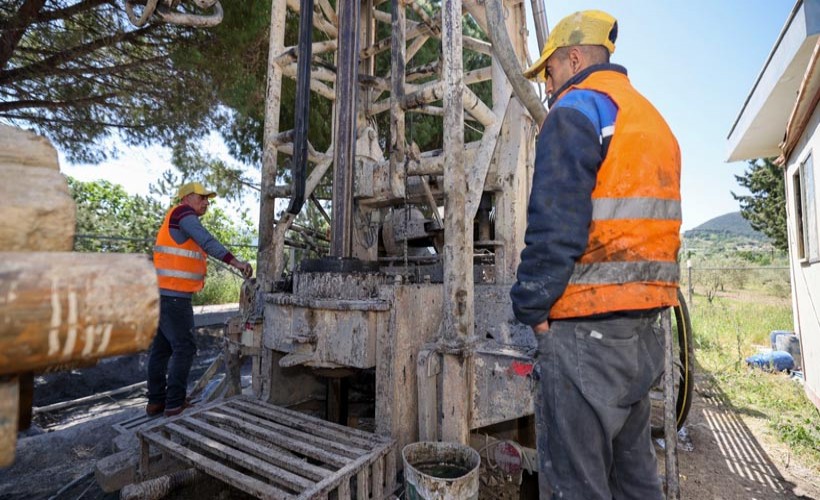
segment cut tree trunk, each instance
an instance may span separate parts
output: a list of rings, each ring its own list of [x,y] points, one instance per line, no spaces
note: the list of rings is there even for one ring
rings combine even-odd
[[[0,325],[0,375],[40,370],[48,366],[71,361],[97,359],[101,357],[135,352],[147,348],[155,332],[159,315],[158,294],[155,271],[147,256],[131,254],[95,254],[50,252],[27,253],[0,252],[0,317],[5,318]]]
[[[75,203],[70,195],[66,179],[59,171],[56,151],[45,138],[24,130],[0,125],[0,221],[0,251],[68,251],[72,249],[76,222]]]

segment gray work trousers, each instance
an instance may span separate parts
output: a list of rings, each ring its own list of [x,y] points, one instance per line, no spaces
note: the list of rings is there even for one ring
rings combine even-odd
[[[658,312],[597,320],[586,318],[553,321],[548,332],[538,335],[536,406],[535,410],[539,471],[540,499],[639,499],[643,500],[662,499],[662,494],[650,431],[650,410],[649,391],[663,370],[664,340]]]

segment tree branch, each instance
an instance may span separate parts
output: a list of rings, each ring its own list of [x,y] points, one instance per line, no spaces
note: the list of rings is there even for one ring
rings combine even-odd
[[[12,120],[23,120],[34,123],[53,123],[71,126],[76,126],[76,120],[71,120],[24,114],[0,113],[0,117]],[[129,124],[117,123],[94,120],[86,123],[107,127],[122,129],[145,130],[158,127],[158,123],[144,124]],[[168,124],[159,124],[163,126]]]
[[[9,24],[15,28],[4,29],[2,35],[0,35],[0,71],[5,68],[26,30],[42,8],[46,0],[26,0],[18,11],[15,17]]]
[[[62,64],[91,53],[101,48],[136,39],[154,30],[159,25],[154,24],[128,32],[121,32],[110,36],[102,37],[87,43],[61,52],[33,64],[24,67],[0,71],[0,84],[5,84],[9,81],[23,79],[42,73],[51,74],[53,69]]]
[[[119,64],[112,66],[96,67],[92,66],[88,66],[73,68],[58,68],[48,74],[50,76],[84,76],[88,77],[109,75],[127,71],[134,68],[138,68],[148,66],[166,59],[165,55],[151,58],[137,60],[127,63]]]
[[[97,104],[104,104],[109,99],[118,95],[114,93],[62,101],[36,100],[22,100],[6,102],[0,102],[0,113],[21,109],[37,108],[44,109],[58,109],[70,107],[79,107]]]
[[[110,0],[84,0],[69,7],[64,8],[51,11],[42,12],[36,17],[35,22],[48,22],[61,19],[65,19],[84,11],[93,9],[104,4],[115,4]]]

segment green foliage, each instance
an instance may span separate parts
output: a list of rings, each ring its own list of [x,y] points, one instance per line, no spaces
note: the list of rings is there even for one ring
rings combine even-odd
[[[799,447],[808,450],[817,450],[820,446],[820,423],[817,419],[813,419],[808,417],[801,417],[792,418],[779,416],[781,417],[776,417],[772,425],[776,430],[781,440],[793,447]]]
[[[152,247],[155,234],[165,212],[160,204],[151,198],[128,194],[121,185],[102,180],[87,182],[79,181],[71,177],[67,177],[70,193],[76,204],[77,210],[77,217],[75,250],[87,252],[115,252],[148,253]],[[129,240],[113,239],[103,239],[99,236],[114,238],[129,238]]]
[[[220,266],[215,266],[212,262],[209,266],[208,274],[204,288],[193,296],[192,301],[193,305],[201,305],[224,304],[238,302],[241,288],[242,279],[231,272]]]
[[[33,11],[27,7],[37,3],[24,0],[0,1],[0,26],[3,30],[3,43],[0,52],[0,120],[30,128],[50,139],[73,161],[98,162],[108,158],[110,148],[104,139],[115,131],[127,144],[142,145],[159,143],[168,146],[205,134],[220,116],[213,88],[202,75],[177,61],[177,53],[189,46],[206,42],[209,36],[207,31],[155,22],[138,29],[129,23],[121,2],[64,0],[47,0]],[[21,30],[19,39],[10,34],[9,27]]]
[[[784,252],[736,251],[715,248],[714,252],[695,252],[683,256],[692,266],[692,270],[682,269],[682,288],[689,290],[689,277],[695,294],[703,296],[708,302],[720,296],[744,295],[749,296],[761,296],[779,299],[788,298],[790,294],[790,278],[788,257]]]
[[[788,247],[786,219],[785,185],[783,168],[775,165],[771,159],[749,161],[749,166],[743,176],[734,176],[739,184],[750,191],[751,195],[738,195],[732,192],[732,196],[741,203],[741,214],[748,220],[754,229],[762,232],[771,238],[775,247],[785,251]]]
[[[405,130],[407,142],[417,144],[422,152],[442,148],[444,135],[443,130],[443,121],[441,117],[412,112],[407,112],[405,116]],[[432,64],[439,64],[436,74],[412,80],[412,84],[421,84],[440,77],[441,62],[441,41],[431,36],[423,45],[411,60],[407,61],[406,68],[408,76],[417,68]],[[464,71],[467,72],[489,66],[491,60],[489,56],[469,50],[464,50],[462,54]],[[379,131],[382,148],[388,153],[390,142],[389,134],[390,126],[390,113],[382,113],[376,117],[376,123]],[[466,14],[463,19],[462,32],[466,35],[485,41],[489,40],[472,17]],[[492,82],[487,81],[469,85],[470,89],[488,106],[492,106]],[[420,0],[415,3],[416,7],[424,12],[428,18],[435,18],[440,15],[440,0]],[[390,52],[384,52],[376,56],[375,74],[389,77],[391,71]],[[475,141],[481,138],[482,126],[472,121],[466,115],[465,124],[465,142]],[[390,26],[379,23],[376,38],[383,39],[390,36]],[[407,9],[407,22],[423,22],[422,18],[413,9]],[[384,2],[377,9],[390,13],[390,2]],[[442,102],[433,102],[432,106],[442,106]]]
[[[130,145],[160,144],[173,148],[173,162],[181,179],[202,178],[219,190],[221,196],[237,196],[253,182],[244,168],[259,168],[261,162],[271,5],[268,0],[225,2],[223,23],[211,29],[195,29],[154,22],[140,29],[131,26],[120,3],[71,0],[50,0],[30,17],[21,16],[25,0],[13,0],[0,6],[0,26],[6,28],[12,21],[24,29],[22,39],[11,47],[7,61],[0,49],[0,120],[34,128],[57,144],[72,161],[101,161],[111,153],[105,139],[115,131]],[[331,102],[311,92],[309,139],[316,151],[325,151],[331,143]],[[407,113],[408,138],[425,150],[441,148],[443,139],[441,117]],[[199,145],[214,130],[224,138],[232,156],[245,165],[229,165],[199,152]],[[294,127],[295,81],[284,78],[281,93],[280,131]],[[440,61],[440,42],[432,36],[408,64],[410,68]],[[298,17],[288,9],[285,27],[285,45],[296,45],[298,38]],[[467,71],[490,65],[488,55],[464,50],[464,66]],[[383,149],[389,149],[389,113],[381,113],[376,120]],[[376,55],[376,75],[390,77],[389,50]],[[487,40],[470,15],[464,17],[464,33],[479,39]],[[470,85],[484,102],[490,104],[492,81]],[[417,6],[433,19],[438,15],[439,0],[418,2]],[[480,125],[467,121],[465,139],[470,142],[480,136]],[[287,182],[290,174],[286,161],[280,161],[280,181]],[[390,27],[379,22],[378,40],[390,36]],[[335,70],[332,54],[325,54],[319,63]],[[422,17],[408,8],[408,20],[422,22]],[[328,39],[321,31],[314,29],[314,42]],[[387,11],[390,3],[381,3],[378,8]],[[156,193],[168,192],[160,186]],[[94,50],[83,49],[93,43]]]
[[[698,367],[725,395],[732,407],[741,412],[763,415],[773,433],[797,455],[813,463],[820,463],[820,424],[817,417],[817,410],[808,399],[802,387],[783,374],[766,372],[746,367],[745,358],[770,345],[770,332],[774,330],[791,330],[793,324],[791,304],[787,297],[779,299],[763,292],[740,300],[717,296],[710,304],[705,297],[697,296],[690,310],[694,334]]]
[[[162,177],[150,186],[151,193],[162,198],[172,198],[180,185],[194,180],[203,183],[218,194],[219,198],[237,202],[242,202],[246,195],[244,188],[258,191],[258,187],[246,168],[201,151],[198,144],[186,143],[173,148],[172,161],[177,169],[163,172]]]
[[[753,265],[762,266],[767,266],[771,265],[773,261],[773,257],[772,253],[763,252],[745,251],[740,251],[735,254],[737,258],[741,259],[743,261]]]
[[[261,166],[266,88],[271,2],[266,0],[248,0],[225,4],[223,22],[211,30],[205,43],[187,46],[180,56],[191,68],[206,76],[223,107],[218,129],[224,139],[232,156],[247,165]],[[309,124],[309,139],[316,150],[323,151],[329,147],[331,135],[330,102],[312,93],[310,99]],[[293,128],[296,91],[295,82],[289,78],[283,78],[281,92],[280,131]],[[285,26],[285,46],[292,46],[298,44],[298,16],[288,9]],[[320,30],[313,30],[313,40],[320,41],[328,38]],[[187,164],[174,162],[183,171]]]
[[[736,367],[744,366],[744,359],[755,352],[755,346],[765,346],[769,344],[769,333],[774,330],[791,330],[792,324],[791,303],[783,300],[770,304],[717,297],[711,303],[696,295],[695,305],[691,310],[696,348],[706,347],[720,356],[716,359]],[[711,367],[720,370],[727,366],[713,366]]]
[[[162,205],[153,198],[127,194],[122,186],[103,180],[84,182],[68,177],[69,188],[77,207],[77,234],[85,236],[76,240],[75,251],[94,252],[106,252],[151,253],[157,231],[169,207]],[[256,251],[254,244],[257,238],[255,227],[246,213],[240,214],[239,222],[235,222],[215,201],[201,221],[204,227],[236,256],[245,261],[254,262]],[[205,289],[195,296],[194,304],[209,304],[235,302],[238,298],[242,279],[226,264],[210,259]]]
[[[224,210],[215,205],[217,201],[209,207],[208,211],[201,219],[202,224],[215,238],[226,246],[237,258],[249,262],[257,269],[255,264],[256,250],[254,243],[257,239],[257,234],[252,222],[246,213],[240,214],[240,222],[234,222]],[[204,288],[193,296],[193,303],[197,305],[220,304],[237,302],[243,280],[235,269],[220,261],[209,258],[208,271]]]
[[[247,213],[240,214],[240,223],[234,222],[223,209],[211,204],[206,214],[201,219],[202,225],[219,241],[229,248],[231,252],[242,260],[251,261],[255,258],[256,250],[253,244],[257,237],[255,228]]]

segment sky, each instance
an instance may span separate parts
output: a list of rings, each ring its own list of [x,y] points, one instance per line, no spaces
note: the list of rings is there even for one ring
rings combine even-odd
[[[731,192],[746,194],[733,177],[743,173],[747,166],[745,162],[725,163],[728,154],[726,138],[795,3],[791,0],[545,0],[548,24],[551,28],[564,17],[578,10],[597,9],[607,11],[619,20],[619,33],[612,62],[626,67],[633,85],[650,100],[666,119],[679,141],[683,158],[682,181],[683,230],[691,229],[715,217],[739,210],[738,202],[733,199]],[[168,152],[158,148],[123,148],[119,159],[98,165],[70,165],[61,157],[62,172],[84,181],[104,179],[121,184],[132,194],[148,194],[148,186],[170,167]],[[208,149],[215,154],[224,154],[225,149],[217,137],[213,137]],[[538,51],[534,28],[530,27],[531,57],[537,59]],[[248,198],[250,216],[257,217],[258,207]]]

